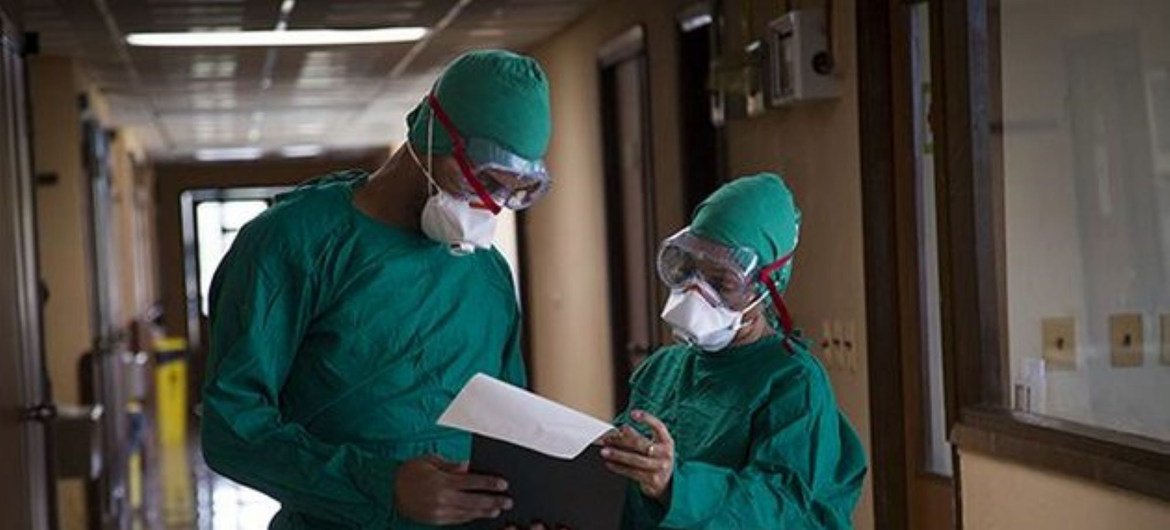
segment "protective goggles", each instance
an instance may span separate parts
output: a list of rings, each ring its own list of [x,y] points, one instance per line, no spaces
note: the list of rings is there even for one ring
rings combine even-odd
[[[476,197],[479,202],[472,203],[472,207],[490,210],[495,215],[504,207],[514,210],[523,210],[547,193],[551,181],[542,160],[528,160],[513,153],[491,140],[479,138],[463,138],[432,92],[427,96],[428,106],[451,140],[453,148],[453,154],[465,179],[462,191],[465,198]]]
[[[793,328],[793,322],[776,282],[777,273],[792,260],[795,250],[771,263],[761,265],[757,254],[752,249],[730,247],[699,237],[686,228],[665,240],[659,250],[657,266],[660,279],[672,290],[683,290],[696,288],[709,301],[716,305],[738,311],[748,308],[760,295],[755,286],[761,283],[771,299],[785,334],[790,334]]]
[[[733,248],[713,242],[695,235],[687,228],[666,239],[660,247],[657,264],[659,277],[670,289],[683,290],[697,285],[704,286],[700,291],[712,303],[738,311],[750,303],[755,294],[752,288],[754,281],[752,274],[756,269],[759,260],[755,252],[747,248]],[[718,300],[710,300],[710,293],[718,294]]]

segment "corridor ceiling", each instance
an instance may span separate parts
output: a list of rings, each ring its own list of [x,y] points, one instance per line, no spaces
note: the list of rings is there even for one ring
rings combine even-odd
[[[76,57],[84,73],[107,98],[115,126],[130,127],[154,158],[183,158],[202,148],[254,146],[272,149],[294,145],[318,144],[330,150],[396,144],[405,135],[403,117],[431,85],[440,67],[463,50],[497,46],[521,51],[563,28],[595,4],[598,0],[295,0],[289,12],[289,0],[22,0],[24,25],[40,35],[41,53]],[[128,33],[224,30],[275,30],[284,8],[288,29],[356,29],[393,26],[421,26],[433,30],[424,40],[404,43],[317,47],[243,48],[141,48],[124,45]]]

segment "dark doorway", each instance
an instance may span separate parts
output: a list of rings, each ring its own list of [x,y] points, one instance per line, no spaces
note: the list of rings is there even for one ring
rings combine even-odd
[[[950,399],[949,361],[942,342],[941,268],[933,128],[930,121],[931,100],[937,92],[932,74],[939,59],[932,18],[933,4],[923,1],[857,4],[858,63],[866,288],[872,451],[871,467],[876,527],[908,530],[956,528],[960,520],[955,493],[954,449],[947,436],[954,417],[947,405]]]
[[[638,26],[613,39],[600,50],[599,56],[607,225],[612,323],[615,403],[619,410],[624,408],[628,394],[628,379],[633,370],[656,346],[658,331],[656,282],[653,264],[655,248],[654,203],[650,157],[649,104],[646,54],[643,29]]]
[[[678,17],[678,47],[680,118],[682,145],[682,173],[685,207],[688,214],[726,179],[727,155],[725,135],[722,128],[715,125],[712,115],[714,93],[709,88],[710,65],[713,52],[718,47],[718,33],[711,2],[701,2],[683,11]]]

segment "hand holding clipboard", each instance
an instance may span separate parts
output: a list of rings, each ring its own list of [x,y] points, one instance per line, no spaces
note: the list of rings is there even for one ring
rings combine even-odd
[[[619,529],[628,481],[606,468],[601,449],[595,442],[614,429],[610,424],[498,380],[481,374],[474,377],[460,392],[437,422],[441,425],[466,431],[474,434],[470,469],[473,473],[498,476],[508,481],[508,496],[514,500],[514,506],[500,517],[478,526],[495,530],[511,525],[522,529],[537,521],[578,530],[615,530]]]

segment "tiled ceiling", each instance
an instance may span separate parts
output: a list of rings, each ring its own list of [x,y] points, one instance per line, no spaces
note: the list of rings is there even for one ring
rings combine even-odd
[[[282,0],[22,0],[26,28],[39,34],[43,53],[76,56],[82,68],[108,98],[115,125],[131,128],[156,158],[183,157],[206,147],[258,146],[273,149],[288,145],[319,144],[336,150],[394,143],[405,135],[403,117],[431,85],[440,67],[460,52],[473,48],[502,47],[521,51],[562,28],[595,4],[598,0],[297,0],[286,17],[288,29],[350,29],[392,26],[420,26],[435,29],[423,42],[320,47],[243,48],[139,48],[123,45],[125,35],[134,32],[206,30],[272,30],[281,20]]]

